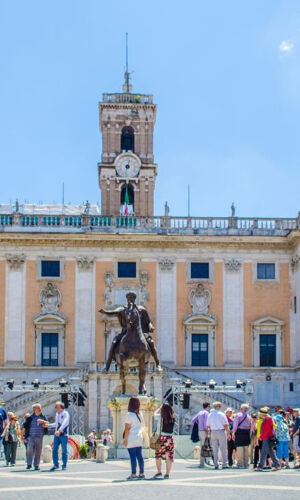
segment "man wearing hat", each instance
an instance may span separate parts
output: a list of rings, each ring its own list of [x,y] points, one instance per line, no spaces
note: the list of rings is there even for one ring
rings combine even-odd
[[[222,457],[222,468],[228,468],[227,463],[227,441],[231,438],[230,434],[229,425],[225,414],[221,410],[222,402],[213,402],[213,409],[210,413],[207,420],[207,427],[210,434],[211,445],[213,449],[214,461],[215,469],[219,468],[218,459],[219,449]]]
[[[137,309],[139,313],[141,322],[141,327],[144,334],[152,355],[155,361],[158,371],[162,371],[160,364],[154,342],[149,332],[154,332],[154,327],[147,311],[144,307],[135,305],[136,298],[136,294],[131,291],[126,294],[127,302],[127,306],[121,306],[111,311],[107,311],[102,308],[98,311],[109,316],[117,316],[122,329],[120,334],[117,335],[113,340],[108,357],[104,371],[108,372],[111,364],[115,356],[116,349],[118,345],[123,337],[127,332],[127,326],[125,317],[124,312],[134,305]]]
[[[272,419],[268,413],[270,408],[264,407],[259,410],[260,417],[262,421],[261,428],[261,432],[259,438],[260,441],[262,441],[262,446],[260,462],[258,468],[255,470],[259,471],[263,471],[265,462],[268,455],[271,457],[272,463],[276,470],[280,470],[280,464],[277,458],[272,445],[271,441],[274,437],[274,427]]]
[[[250,438],[251,420],[250,416],[247,413],[249,409],[249,404],[242,404],[240,408],[240,412],[236,416],[233,423],[233,430],[232,437],[235,442],[236,447],[237,459],[237,468],[249,468],[249,448],[251,440]]]

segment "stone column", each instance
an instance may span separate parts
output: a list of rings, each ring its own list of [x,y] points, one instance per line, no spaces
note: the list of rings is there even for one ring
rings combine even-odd
[[[158,260],[157,273],[157,337],[159,357],[162,363],[167,363],[173,365],[176,363],[176,282],[176,271],[175,260],[165,257]]]
[[[226,261],[224,266],[223,293],[223,330],[224,360],[225,366],[242,366],[243,362],[243,353],[244,349],[243,332],[244,328],[243,323],[243,272],[241,263],[238,259],[231,258]]]
[[[16,255],[6,254],[7,263],[6,284],[6,310],[5,315],[6,319],[5,326],[5,363],[21,365],[24,363],[25,349],[25,319],[26,297],[26,275],[25,254]]]
[[[95,361],[95,287],[94,264],[94,257],[86,256],[77,257],[76,282],[76,293],[75,322],[75,363],[87,363]]]

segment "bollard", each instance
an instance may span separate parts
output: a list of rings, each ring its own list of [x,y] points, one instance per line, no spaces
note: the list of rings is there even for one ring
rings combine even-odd
[[[198,444],[196,447],[195,445],[194,452],[194,459],[200,460],[201,447]]]
[[[43,448],[43,462],[46,463],[50,463],[52,460],[52,449],[50,445],[45,445]]]
[[[102,444],[98,444],[96,450],[96,462],[99,463],[105,463],[107,459],[108,455],[108,447]]]

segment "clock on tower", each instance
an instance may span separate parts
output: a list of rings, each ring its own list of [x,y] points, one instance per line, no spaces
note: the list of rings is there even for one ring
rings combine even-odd
[[[132,214],[139,216],[153,216],[153,198],[157,166],[154,164],[153,149],[153,136],[156,114],[156,106],[153,102],[153,96],[132,93],[132,88],[129,82],[129,74],[126,70],[125,77],[125,82],[122,93],[103,94],[103,98],[99,105],[99,114],[100,128],[102,135],[102,154],[101,163],[98,164],[102,214],[114,216]],[[125,207],[129,200],[130,209]]]

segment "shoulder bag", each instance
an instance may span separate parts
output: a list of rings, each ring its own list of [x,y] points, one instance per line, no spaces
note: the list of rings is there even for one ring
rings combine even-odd
[[[156,451],[158,451],[160,447],[160,438],[162,430],[162,417],[160,417],[160,429],[159,433],[155,432],[152,435],[150,439],[150,448]]]

